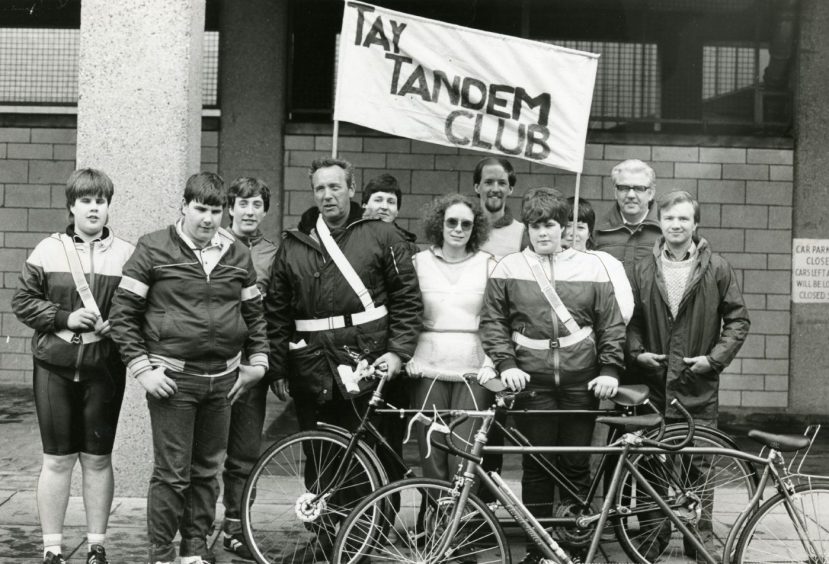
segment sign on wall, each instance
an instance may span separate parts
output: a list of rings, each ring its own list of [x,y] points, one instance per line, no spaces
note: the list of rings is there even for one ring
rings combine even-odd
[[[525,159],[581,173],[591,103],[596,75],[598,55],[421,18],[359,2],[347,1],[345,7],[340,42],[334,120],[351,122],[394,135],[434,143]]]
[[[797,303],[829,303],[829,239],[794,239],[792,257],[792,302]]]

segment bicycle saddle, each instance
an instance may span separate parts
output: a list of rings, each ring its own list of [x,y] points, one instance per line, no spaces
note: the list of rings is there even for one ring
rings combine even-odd
[[[661,415],[657,413],[632,416],[601,416],[596,419],[596,423],[603,423],[608,425],[623,426],[630,431],[653,428],[659,426],[662,419]]]
[[[752,439],[767,447],[783,452],[790,452],[799,450],[809,445],[810,441],[809,437],[802,435],[795,435],[775,434],[757,430],[750,430],[748,436]]]
[[[645,385],[629,385],[625,386],[619,386],[616,394],[611,400],[618,405],[624,407],[632,407],[639,406],[645,403],[649,396],[649,388]]]

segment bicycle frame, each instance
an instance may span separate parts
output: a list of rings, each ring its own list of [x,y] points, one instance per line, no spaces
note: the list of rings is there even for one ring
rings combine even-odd
[[[674,512],[670,505],[631,461],[633,455],[646,454],[675,456],[713,454],[741,459],[764,468],[754,494],[740,513],[729,533],[724,548],[724,553],[729,559],[740,531],[760,503],[769,480],[784,494],[790,507],[791,499],[789,492],[792,479],[799,475],[788,473],[780,452],[772,450],[765,456],[754,455],[734,449],[718,447],[686,447],[672,452],[656,447],[637,446],[624,439],[622,446],[563,447],[559,446],[518,446],[486,447],[487,436],[496,412],[490,409],[485,411],[466,411],[454,413],[482,419],[471,452],[454,452],[466,462],[453,480],[460,499],[452,516],[447,539],[451,539],[457,532],[466,500],[476,479],[485,485],[524,531],[538,546],[547,558],[560,560],[566,564],[572,564],[570,558],[523,504],[500,476],[495,473],[488,473],[481,468],[481,455],[487,452],[522,454],[535,453],[551,453],[562,454],[584,452],[607,455],[612,454],[619,455],[608,492],[605,497],[590,544],[585,562],[592,562],[598,552],[602,530],[609,518],[626,517],[630,514],[619,515],[613,506],[615,494],[618,490],[623,469],[627,469],[638,485],[646,492],[661,511],[697,550],[700,557],[710,564],[718,564],[717,560]],[[797,523],[802,531],[805,524]]]

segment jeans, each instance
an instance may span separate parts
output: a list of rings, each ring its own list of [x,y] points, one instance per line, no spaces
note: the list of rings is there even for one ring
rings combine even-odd
[[[586,446],[590,444],[596,415],[521,415],[515,414],[516,427],[530,442],[532,446]],[[555,483],[547,472],[529,455],[522,455],[522,499],[532,514],[538,517],[552,517],[555,491]],[[521,397],[514,409],[552,409],[569,410],[596,409],[598,401],[585,384],[537,390],[535,397]],[[589,454],[575,454],[557,455],[549,453],[536,455],[544,458],[557,467],[574,486],[579,494],[586,493],[590,483]],[[573,501],[567,492],[560,490],[559,495],[561,503]]]
[[[167,375],[176,381],[177,391],[172,397],[160,399],[147,395],[153,439],[154,465],[148,491],[147,512],[150,561],[171,561],[176,557],[172,542],[178,530],[181,534],[180,556],[208,555],[206,540],[212,529],[219,488],[218,479],[226,449],[230,416],[230,405],[227,395],[236,379],[236,372],[216,378],[187,375],[168,370]]]
[[[232,405],[227,448],[227,457],[224,464],[223,481],[224,485],[223,502],[225,510],[224,532],[230,535],[242,533],[241,520],[241,506],[243,493],[246,481],[260,454],[261,440],[265,417],[268,388],[267,382],[261,381],[246,392]]]

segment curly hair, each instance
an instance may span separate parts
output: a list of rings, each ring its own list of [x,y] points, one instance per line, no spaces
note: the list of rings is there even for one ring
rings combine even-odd
[[[434,245],[440,248],[443,244],[443,234],[445,213],[448,208],[457,203],[466,205],[473,213],[473,228],[466,246],[467,252],[477,252],[484,243],[488,240],[491,226],[478,201],[462,194],[453,193],[442,196],[429,203],[425,208],[422,222],[427,240]]]

